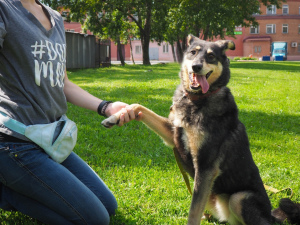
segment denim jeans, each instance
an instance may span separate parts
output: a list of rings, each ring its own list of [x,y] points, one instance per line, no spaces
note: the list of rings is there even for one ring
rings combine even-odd
[[[109,216],[114,214],[117,207],[117,203],[115,197],[104,183],[94,171],[79,157],[74,152],[61,164],[54,162],[38,145],[27,143],[0,143],[0,208],[7,210],[16,210],[47,224],[63,225],[74,224],[109,224],[110,219]]]

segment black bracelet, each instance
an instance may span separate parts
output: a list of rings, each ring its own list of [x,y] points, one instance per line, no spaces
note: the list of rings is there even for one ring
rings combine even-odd
[[[97,110],[98,114],[102,116],[107,117],[105,113],[105,111],[110,103],[112,103],[112,101],[107,101],[103,100],[99,105]]]

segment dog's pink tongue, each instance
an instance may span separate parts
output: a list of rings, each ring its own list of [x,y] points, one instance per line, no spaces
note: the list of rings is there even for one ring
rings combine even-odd
[[[209,85],[206,79],[206,77],[201,75],[202,76],[198,75],[196,76],[197,82],[201,85],[202,91],[202,93],[205,94],[209,89]]]

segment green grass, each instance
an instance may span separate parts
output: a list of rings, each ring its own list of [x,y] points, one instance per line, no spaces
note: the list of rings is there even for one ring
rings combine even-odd
[[[181,225],[186,224],[191,198],[186,188],[174,158],[172,150],[164,145],[158,136],[149,130],[141,123],[134,121],[122,127],[106,129],[100,125],[102,118],[95,113],[73,106],[69,105],[68,117],[77,122],[79,130],[78,143],[74,151],[87,161],[113,191],[119,203],[119,207],[116,216],[112,217],[111,224],[118,225],[122,224],[131,225],[135,224],[144,225],[151,224]],[[260,170],[264,183],[277,189],[292,188],[294,192],[293,200],[300,202],[300,181],[299,177],[300,167],[299,163],[300,153],[300,63],[294,62],[231,62],[231,80],[229,84],[240,111],[240,119],[246,126],[254,159]],[[148,66],[136,65],[122,67],[114,66],[106,68],[70,71],[68,75],[71,80],[89,92],[105,100],[120,101],[131,103],[139,103],[164,116],[168,115],[174,90],[179,83],[178,74],[180,65],[174,64]],[[33,224],[33,221],[23,215],[0,211],[0,221],[4,224]],[[284,192],[276,195],[268,192],[273,207],[277,206],[280,198],[287,197],[288,193]],[[206,221],[202,224],[220,224],[215,221]]]

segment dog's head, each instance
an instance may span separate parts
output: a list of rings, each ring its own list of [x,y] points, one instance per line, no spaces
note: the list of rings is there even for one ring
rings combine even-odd
[[[228,82],[230,77],[229,66],[229,61],[225,55],[225,51],[229,49],[234,51],[235,45],[233,41],[222,40],[214,42],[207,42],[200,39],[192,35],[188,35],[188,47],[184,55],[184,59],[182,65],[181,72],[181,76],[182,82],[184,87],[187,92],[193,93],[206,94],[209,90],[213,90],[225,86]]]

